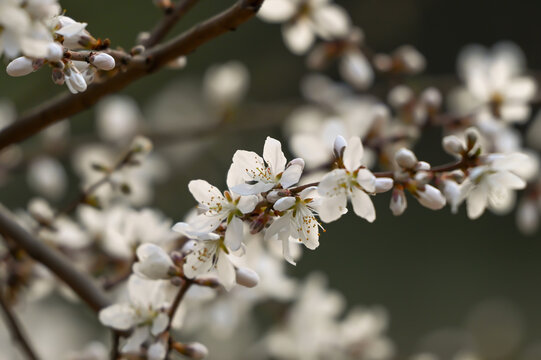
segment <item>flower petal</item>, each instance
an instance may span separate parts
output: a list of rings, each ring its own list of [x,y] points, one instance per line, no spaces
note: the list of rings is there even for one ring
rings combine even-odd
[[[365,219],[370,222],[374,221],[376,217],[375,209],[371,199],[364,191],[357,188],[352,189],[351,199],[353,207],[354,212],[360,217]]]
[[[244,236],[244,228],[242,220],[237,217],[233,217],[233,218],[229,223],[226,230],[225,235],[224,241],[226,246],[233,251],[238,250],[241,246]]]
[[[350,138],[347,145],[345,149],[343,158],[344,164],[347,170],[352,171],[356,170],[361,166],[362,162],[363,155],[364,153],[363,146],[359,137],[355,136]]]

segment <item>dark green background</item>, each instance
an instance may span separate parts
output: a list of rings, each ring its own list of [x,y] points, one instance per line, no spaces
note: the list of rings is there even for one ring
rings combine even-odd
[[[391,313],[391,336],[397,343],[402,354],[415,351],[420,338],[432,330],[443,327],[461,327],[469,311],[480,301],[496,297],[510,300],[522,310],[527,328],[527,342],[541,338],[541,292],[538,287],[541,271],[539,233],[529,238],[521,236],[516,229],[513,215],[498,217],[487,213],[478,221],[468,221],[464,211],[453,217],[447,209],[437,212],[425,210],[412,199],[405,215],[396,219],[388,210],[389,195],[383,195],[376,198],[377,220],[372,226],[350,214],[338,222],[326,225],[327,234],[322,235],[320,248],[314,252],[307,251],[293,272],[302,275],[317,269],[329,274],[331,286],[346,294],[349,304],[383,304]],[[427,56],[429,75],[450,74],[454,72],[456,55],[463,45],[474,41],[489,45],[503,39],[514,40],[525,50],[530,67],[540,70],[541,1],[352,0],[338,2],[348,9],[356,24],[363,28],[370,46],[379,51],[389,51],[404,43],[414,44]],[[299,99],[298,81],[305,72],[304,60],[290,54],[282,43],[279,27],[255,20],[203,47],[189,57],[189,66],[181,72],[164,71],[141,80],[122,92],[137,97],[142,106],[165,84],[191,77],[199,79],[205,68],[214,63],[237,59],[248,65],[253,76],[249,100],[261,102]],[[193,204],[186,187],[190,179],[203,178],[222,186],[230,159],[236,149],[242,148],[260,151],[266,135],[281,137],[280,128],[270,131],[216,138],[212,147],[201,154],[200,160],[178,174],[160,190],[157,205],[174,219],[180,219]],[[88,29],[97,37],[109,37],[115,45],[130,47],[138,31],[151,28],[160,15],[148,1],[63,0],[68,16],[89,23]],[[0,96],[12,99],[20,111],[66,89],[51,84],[49,71],[40,71],[24,78],[10,78],[0,73]],[[0,201],[12,207],[24,206],[30,197],[20,174],[0,190]],[[177,33],[231,3],[223,0],[202,0],[175,29]],[[433,131],[426,135],[418,149],[421,158],[436,162],[446,160],[439,147],[441,133]],[[91,127],[92,111],[87,111],[71,119],[75,132],[87,132]]]

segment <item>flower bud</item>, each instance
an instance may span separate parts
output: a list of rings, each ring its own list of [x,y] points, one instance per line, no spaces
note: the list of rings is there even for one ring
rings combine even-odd
[[[395,160],[398,165],[403,168],[409,169],[413,169],[417,163],[418,161],[414,153],[410,150],[405,148],[402,148],[396,152],[395,155]]]
[[[415,170],[420,171],[428,171],[431,169],[431,165],[427,162],[423,161],[419,161],[415,166]]]
[[[63,85],[65,81],[65,77],[63,72],[61,69],[57,68],[53,68],[52,71],[52,77],[53,83],[57,84],[58,85]]]
[[[104,53],[97,53],[99,54],[92,55],[89,60],[90,63],[99,69],[108,71],[114,69],[115,65],[115,61],[113,57],[108,54]]]
[[[347,146],[347,142],[343,136],[339,135],[338,135],[335,140],[334,143],[334,153],[337,158],[341,157],[346,146]]]
[[[398,216],[403,214],[407,206],[407,201],[405,195],[405,194],[402,188],[395,188],[393,191],[391,199],[390,208],[393,214],[393,215]]]
[[[133,265],[133,269],[134,273],[144,278],[153,279],[151,280],[168,279],[170,276],[170,269],[175,266],[169,255],[160,247],[151,243],[145,243],[137,247],[136,254],[139,261]]]
[[[58,61],[62,59],[64,55],[64,49],[62,45],[56,42],[55,42],[48,44],[47,55],[47,60],[50,61]]]
[[[187,64],[187,57],[185,56],[181,56],[179,57],[178,57],[168,63],[167,66],[170,69],[176,69],[174,70],[183,69]]]
[[[143,136],[137,136],[132,142],[131,147],[131,151],[138,153],[147,154],[152,150],[153,146],[152,141],[147,138]]]
[[[523,233],[527,235],[532,235],[536,232],[539,227],[539,211],[537,205],[534,200],[527,199],[522,201],[519,205],[517,209],[516,219],[519,230]]]
[[[443,138],[442,145],[444,150],[448,153],[452,155],[455,155],[460,154],[465,150],[462,141],[457,137],[453,135],[451,135]]]
[[[273,208],[278,211],[285,211],[294,206],[296,202],[296,201],[295,197],[290,196],[281,198],[274,204]]]
[[[69,90],[74,94],[85,91],[87,87],[87,84],[84,78],[77,68],[72,66],[67,68],[64,70],[65,76],[65,80]]]
[[[184,344],[177,342],[172,343],[172,347],[181,354],[191,358],[199,360],[205,358],[208,354],[208,349],[203,344],[195,342],[186,344]]]
[[[28,206],[28,210],[31,215],[36,219],[47,222],[52,222],[54,217],[54,213],[49,204],[44,199],[38,198],[34,198],[29,202]]]
[[[305,165],[305,161],[301,158],[294,158],[296,159],[292,159],[287,166],[288,167],[294,166],[298,166],[301,168],[301,172],[304,169]]]
[[[446,199],[440,191],[440,190],[432,186],[427,184],[424,190],[417,192],[418,201],[424,206],[430,209],[434,210],[438,210],[444,207],[446,203]]]
[[[27,75],[35,71],[32,59],[25,57],[20,57],[11,61],[7,66],[6,70],[7,74],[13,77],[18,77]]]
[[[274,203],[284,196],[288,196],[288,192],[282,189],[280,190],[274,190],[270,191],[266,198],[270,203]]]
[[[248,288],[252,288],[256,286],[259,282],[259,275],[254,271],[248,268],[237,268],[235,269],[236,273],[236,282],[240,285]]]
[[[457,213],[459,206],[463,198],[461,189],[460,185],[456,182],[452,180],[443,180],[443,187],[442,191],[446,198],[448,203],[450,204],[452,213]]]
[[[423,91],[421,95],[421,99],[422,99],[424,103],[433,108],[438,108],[441,106],[442,100],[442,96],[441,92],[437,89],[433,87],[430,87]]]
[[[473,128],[468,128],[465,133],[466,137],[466,140],[467,150],[470,151],[478,147],[478,143],[480,136],[480,135],[477,129]]]
[[[393,186],[394,182],[392,178],[376,178],[375,183],[376,188],[375,192],[378,193],[382,193],[391,190]]]
[[[391,106],[395,108],[400,108],[408,103],[414,99],[414,95],[413,91],[410,87],[403,85],[398,85],[393,88],[390,92],[388,96],[388,101]]]

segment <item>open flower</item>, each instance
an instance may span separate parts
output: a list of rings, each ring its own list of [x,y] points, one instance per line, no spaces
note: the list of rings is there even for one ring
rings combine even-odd
[[[99,316],[100,322],[106,326],[119,330],[125,330],[134,329],[127,341],[120,350],[124,353],[131,352],[139,352],[143,343],[152,339],[162,333],[166,329],[169,322],[169,317],[166,312],[170,304],[169,296],[171,293],[168,288],[169,284],[164,281],[146,280],[132,274],[128,282],[129,302],[114,304],[100,311]]]
[[[245,182],[236,184],[230,189],[241,195],[253,195],[268,191],[278,186],[288,188],[296,184],[299,180],[304,168],[304,161],[299,158],[293,160],[286,166],[287,161],[281,149],[281,143],[277,140],[267,136],[263,151],[263,158],[251,151],[238,150],[233,157],[233,162],[229,171],[232,177],[237,176]]]
[[[337,137],[335,144],[342,143],[342,146],[335,145],[336,153],[343,153],[342,159],[343,167],[334,170],[326,174],[318,185],[318,192],[321,197],[321,203],[319,209],[319,216],[323,222],[331,222],[337,220],[347,211],[346,207],[348,198],[352,201],[354,213],[370,222],[375,220],[375,209],[369,195],[375,193],[376,189],[376,178],[368,169],[362,166],[361,161],[363,154],[363,147],[359,137],[353,137],[349,140],[349,144],[341,137]]]
[[[133,265],[133,272],[137,275],[143,278],[154,280],[166,279],[170,278],[170,270],[174,268],[174,264],[169,255],[160,247],[151,243],[146,243],[139,246],[136,251],[136,254],[139,261]]]
[[[200,215],[193,219],[193,223],[196,228],[201,231],[214,231],[222,222],[226,221],[228,226],[228,231],[226,231],[226,244],[234,251],[238,250],[241,245],[243,232],[242,221],[237,217],[252,212],[258,202],[258,197],[254,195],[244,196],[238,196],[229,191],[225,191],[223,195],[218,189],[207,182],[203,180],[191,180],[188,186],[190,191],[199,204],[198,208]],[[228,183],[231,183],[233,176],[228,176]]]
[[[328,0],[266,0],[257,15],[265,21],[283,23],[283,34],[284,40],[288,48],[294,53],[300,55],[305,53],[311,46],[314,42],[317,35],[326,40],[328,40],[346,35],[350,26],[350,21],[349,17],[344,9],[337,5],[333,4]]]
[[[190,224],[182,222],[173,225],[173,230],[178,232],[193,240],[196,240],[190,253],[186,256],[186,260],[183,269],[185,276],[190,279],[209,272],[215,270],[221,284],[229,291],[234,285],[236,280],[235,268],[228,257],[231,252],[226,245],[224,241],[224,237],[212,232],[199,231]]]
[[[291,239],[295,241],[301,242],[308,248],[312,250],[319,246],[319,229],[320,225],[314,215],[316,203],[314,200],[317,195],[317,187],[310,187],[300,192],[297,196],[291,196],[280,198],[274,205],[274,209],[280,212],[286,212],[278,217],[265,232],[265,240],[276,237],[282,241],[283,253],[285,259],[292,264],[296,265],[291,255],[289,243]]]
[[[463,184],[463,189],[467,203],[467,211],[469,219],[475,219],[481,216],[486,208],[497,211],[504,211],[510,208],[514,202],[514,194],[513,190],[523,189],[526,185],[526,180],[535,171],[536,165],[532,158],[525,154],[521,153],[514,153],[512,154],[492,154],[480,159],[482,164],[476,167],[471,170],[468,177]]]
[[[465,88],[456,92],[454,100],[460,109],[467,112],[475,111],[490,113],[495,117],[508,122],[522,122],[526,120],[530,113],[529,101],[535,96],[537,88],[535,81],[531,77],[523,75],[525,64],[524,55],[519,47],[512,43],[504,42],[495,45],[490,51],[479,45],[470,45],[461,52],[458,59],[458,73],[466,84]]]

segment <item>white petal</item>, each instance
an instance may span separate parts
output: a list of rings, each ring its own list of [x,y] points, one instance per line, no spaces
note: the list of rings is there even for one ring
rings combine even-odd
[[[315,29],[320,36],[325,39],[330,39],[344,37],[348,33],[350,26],[350,20],[346,11],[342,7],[332,4],[331,5],[321,6],[315,9],[313,14],[313,18]]]
[[[295,205],[296,201],[295,197],[287,196],[289,197],[285,197],[281,198],[277,201],[276,202],[273,207],[276,210],[281,211],[285,211],[289,209]]]
[[[280,236],[281,233],[286,233],[289,237],[291,222],[291,212],[275,219],[271,225],[265,230],[265,234],[264,238],[266,241],[276,236]]]
[[[331,197],[325,197],[321,198],[320,205],[318,209],[318,214],[322,221],[328,223],[336,220],[346,213],[347,199],[345,192],[343,192]]]
[[[283,22],[290,19],[294,14],[297,9],[294,2],[290,0],[267,0],[263,2],[263,3],[258,12],[257,16],[265,21],[270,22]]]
[[[128,353],[132,352],[139,353],[142,345],[150,336],[149,330],[148,326],[142,326],[136,328],[127,340],[127,341],[123,346],[121,351],[124,353]]]
[[[99,314],[99,318],[100,322],[106,326],[114,328],[118,330],[127,330],[137,324],[137,316],[135,311],[130,305],[126,304],[115,304],[101,310]]]
[[[236,282],[236,277],[235,270],[233,264],[229,260],[226,254],[220,253],[216,264],[216,268],[219,280],[226,290],[228,291],[232,289]]]
[[[160,342],[156,342],[149,347],[147,351],[147,359],[150,360],[164,360],[167,354],[167,350],[164,345]]]
[[[240,184],[232,187],[231,190],[237,194],[246,196],[251,195],[255,195],[271,190],[277,184],[273,183],[258,182],[255,184]]]
[[[252,212],[259,201],[257,196],[253,195],[248,195],[250,196],[241,196],[237,204],[237,208],[244,214],[246,214]]]
[[[524,102],[528,101],[534,97],[537,90],[537,86],[534,80],[530,77],[515,77],[509,81],[504,89],[504,93],[506,100],[508,99],[512,101],[522,100]]]
[[[321,196],[328,197],[335,196],[339,194],[344,192],[343,185],[347,183],[347,175],[345,169],[335,169],[325,175],[318,185],[318,192]]]
[[[345,166],[349,171],[353,171],[359,168],[362,164],[362,160],[364,152],[362,143],[359,137],[355,136],[350,138],[344,152],[343,160]]]
[[[367,195],[364,191],[357,188],[352,189],[351,199],[353,207],[354,212],[360,217],[365,219],[370,222],[374,222],[376,215],[374,206],[368,194]]]
[[[486,186],[482,183],[472,189],[469,194],[467,198],[467,211],[469,219],[476,219],[482,215],[487,205],[488,199],[488,190]]]
[[[315,38],[314,34],[308,21],[302,18],[292,23],[287,23],[283,25],[283,37],[285,42],[287,46],[293,53],[297,55],[301,55],[307,52],[314,42]]]
[[[190,191],[196,200],[197,201],[204,206],[208,207],[213,205],[221,201],[224,202],[226,201],[219,189],[213,186],[204,180],[193,180],[189,182],[188,187]]]
[[[163,332],[167,327],[169,323],[169,316],[165,313],[164,312],[160,312],[157,317],[153,320],[151,329],[151,333],[155,336],[156,336]]]
[[[281,147],[281,143],[277,140],[271,137],[267,137],[264,146],[263,153],[263,157],[265,161],[268,165],[271,171],[271,174],[275,176],[281,173],[285,170],[285,166],[287,161],[282,151]]]
[[[226,230],[225,235],[224,241],[226,246],[233,251],[238,250],[241,246],[244,236],[244,232],[243,221],[237,217],[233,217],[233,218],[229,223]]]
[[[376,190],[376,178],[372,172],[371,172],[367,169],[360,169],[357,174],[356,180],[359,185],[366,191],[370,193],[374,193]]]
[[[304,161],[298,161],[294,162],[293,160],[290,164],[285,170],[282,175],[280,182],[283,188],[288,188],[298,183],[304,169]],[[301,159],[293,159],[295,160],[303,160]]]
[[[344,55],[340,61],[339,68],[341,76],[356,88],[362,90],[368,88],[373,83],[374,77],[374,72],[365,56],[359,51],[350,51]]]

